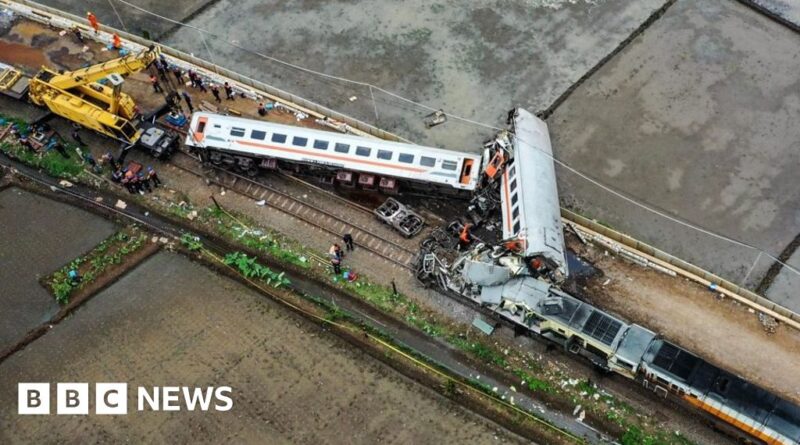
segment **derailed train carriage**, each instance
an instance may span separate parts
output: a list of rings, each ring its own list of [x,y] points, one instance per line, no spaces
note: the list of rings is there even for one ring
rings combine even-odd
[[[480,156],[437,149],[207,113],[194,113],[186,143],[206,161],[254,174],[260,170],[281,168],[314,176],[330,183],[394,193],[402,188],[450,195],[469,194],[480,188],[483,172],[499,166],[503,244],[492,249],[485,245],[463,255],[452,266],[438,265],[452,276],[440,284],[482,305],[487,306],[501,317],[585,357],[602,368],[635,380],[663,397],[671,397],[696,408],[731,431],[764,444],[800,445],[800,407],[721,369],[664,340],[645,328],[626,322],[565,293],[542,279],[558,282],[568,274],[551,148],[546,124],[527,111],[518,108],[509,114],[512,137],[503,163],[494,163],[498,156]]]
[[[326,183],[381,191],[387,193],[397,193],[400,189],[417,190],[427,194],[468,195],[479,187],[482,156],[435,148],[286,125],[197,111],[192,116],[189,133],[185,142],[206,161],[236,169],[246,174],[255,175],[260,170],[282,169],[315,177]]]
[[[670,398],[700,410],[719,427],[750,441],[766,444],[800,445],[800,407],[711,364],[657,336],[654,332],[605,312],[562,291],[553,284],[568,275],[566,256],[550,141],[545,123],[523,109],[510,111],[511,136],[504,139],[511,148],[500,183],[504,243],[500,245],[479,245],[460,255],[449,264],[441,261],[424,276],[443,287],[490,309],[499,316],[526,331],[537,334],[573,353],[584,357],[602,369],[619,374],[636,381],[660,396]],[[545,271],[530,265],[538,258],[546,263]]]

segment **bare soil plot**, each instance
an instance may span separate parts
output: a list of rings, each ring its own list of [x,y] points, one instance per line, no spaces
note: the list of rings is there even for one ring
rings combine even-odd
[[[573,247],[603,271],[604,275],[590,279],[587,285],[587,292],[592,302],[627,319],[649,328],[717,365],[796,402],[800,402],[800,381],[797,376],[800,359],[800,332],[786,327],[779,328],[775,334],[768,335],[755,313],[750,312],[745,306],[728,299],[719,298],[717,294],[693,282],[683,279],[673,278],[661,273],[622,261],[593,246],[583,246],[573,243]]]
[[[0,280],[0,350],[4,349],[23,337],[32,328],[49,319],[59,310],[59,306],[51,294],[38,283],[39,278],[49,274],[91,248],[114,232],[115,226],[108,221],[85,211],[17,188],[9,188],[0,192]]]
[[[16,403],[4,404],[0,411],[0,423],[11,426],[0,431],[0,441],[6,443],[33,442],[93,442],[148,441],[159,438],[172,443],[207,441],[290,443],[497,443],[514,440],[496,427],[407,380],[316,327],[282,311],[266,299],[179,256],[161,252],[96,297],[40,339],[0,364],[0,400],[16,400],[17,381],[129,382],[129,386],[148,385],[233,386],[234,409],[229,412],[131,412],[125,417],[79,416],[16,416]],[[129,406],[135,406],[135,397],[129,397]]]

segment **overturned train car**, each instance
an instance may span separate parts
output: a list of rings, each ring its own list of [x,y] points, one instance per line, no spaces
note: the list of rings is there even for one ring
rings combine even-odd
[[[443,194],[452,195],[469,194],[479,186],[482,157],[478,155],[319,130],[198,111],[192,115],[189,133],[184,143],[200,155],[204,161],[236,169],[252,176],[260,170],[282,169],[315,177],[323,182],[344,186],[378,190],[388,193],[397,193],[401,187],[429,194]]]
[[[569,273],[567,263],[552,148],[546,123],[521,107],[509,112],[509,122],[512,133],[511,137],[512,147],[511,158],[505,167],[501,180],[501,204],[503,237],[509,244],[516,243],[516,248],[523,257],[543,260],[548,269],[556,271],[564,279]]]

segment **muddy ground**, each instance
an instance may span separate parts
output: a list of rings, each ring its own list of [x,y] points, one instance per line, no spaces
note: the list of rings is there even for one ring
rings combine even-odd
[[[293,443],[518,443],[496,427],[407,380],[318,327],[285,312],[270,301],[175,254],[161,253],[146,261],[27,348],[0,364],[0,400],[16,400],[17,381],[128,382],[130,387],[166,385],[213,386],[230,385],[233,389],[234,408],[229,412],[131,412],[125,417],[81,416],[17,417],[14,402],[0,408],[1,423],[12,426],[0,431],[3,443],[40,442],[104,442],[164,440],[175,443],[206,441]],[[135,396],[129,397],[129,407],[136,407]]]
[[[665,15],[576,91],[548,120],[556,155],[601,182],[680,219],[748,243],[777,256],[800,231],[800,196],[797,191],[797,167],[800,163],[800,129],[796,124],[800,115],[800,83],[796,74],[800,68],[800,36],[735,1],[692,2],[679,0]],[[700,233],[636,207],[565,170],[557,169],[562,200],[583,212],[677,256],[753,289],[773,262],[756,251]]]
[[[711,362],[800,404],[800,380],[796,379],[800,358],[800,331],[784,326],[771,335],[766,332],[755,312],[729,298],[723,298],[698,284],[684,279],[676,279],[650,269],[622,262],[605,253],[605,249],[592,246],[581,246],[576,244],[576,248],[605,274],[590,279],[584,291],[592,303],[657,332]]]
[[[0,192],[0,283],[0,305],[4,308],[0,312],[0,350],[5,349],[23,338],[29,330],[48,320],[59,311],[59,307],[54,298],[38,281],[82,254],[113,233],[116,227],[109,221],[77,208],[16,188],[8,188]]]

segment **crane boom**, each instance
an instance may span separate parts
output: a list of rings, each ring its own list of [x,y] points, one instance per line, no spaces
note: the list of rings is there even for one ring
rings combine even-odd
[[[65,90],[96,82],[112,74],[127,75],[138,72],[146,68],[151,63],[157,59],[160,54],[158,47],[152,47],[137,54],[131,54],[127,56],[111,60],[84,68],[55,75],[48,80],[48,84],[52,87]]]
[[[58,73],[44,67],[30,82],[28,96],[33,103],[46,107],[55,114],[104,134],[132,145],[138,141],[142,133],[136,120],[137,114],[134,101],[130,96],[121,92],[122,76],[129,75],[145,69],[160,56],[159,47],[152,46],[137,54],[133,54],[73,71]],[[105,78],[110,79],[111,87],[97,83]]]

